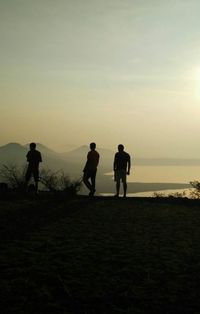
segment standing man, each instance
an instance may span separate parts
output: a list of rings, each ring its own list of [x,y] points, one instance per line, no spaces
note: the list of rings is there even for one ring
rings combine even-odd
[[[34,177],[35,185],[35,189],[37,193],[38,188],[39,174],[39,163],[43,161],[42,160],[41,153],[40,152],[36,150],[36,144],[34,143],[30,143],[30,149],[26,156],[28,164],[28,166],[25,177],[26,183],[26,187],[32,175]]]
[[[126,152],[124,150],[124,146],[121,144],[119,144],[118,147],[118,152],[115,154],[113,167],[114,173],[114,179],[116,182],[116,193],[115,197],[119,197],[120,185],[120,179],[123,183],[124,197],[126,197],[127,187],[126,175],[129,175],[130,173],[131,164],[130,155]]]
[[[83,170],[84,175],[83,176],[83,181],[86,186],[90,191],[89,196],[94,196],[95,190],[96,192],[95,185],[96,175],[98,163],[99,163],[99,157],[100,159],[99,153],[94,149],[96,149],[96,145],[94,142],[90,144],[90,150],[87,155],[87,160],[85,166]],[[90,182],[89,180],[90,178]]]

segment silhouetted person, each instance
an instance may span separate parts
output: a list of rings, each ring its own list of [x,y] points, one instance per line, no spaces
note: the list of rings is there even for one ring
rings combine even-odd
[[[116,193],[115,197],[117,197],[119,196],[120,186],[120,181],[124,182],[123,183],[124,197],[126,197],[127,187],[126,175],[129,175],[130,173],[131,164],[130,155],[126,152],[124,151],[124,147],[121,143],[119,146],[118,144],[118,152],[115,154],[113,167],[114,173],[114,179],[116,182]]]
[[[83,181],[86,186],[90,191],[89,196],[93,196],[96,190],[95,187],[96,176],[97,168],[99,161],[99,157],[100,159],[99,153],[95,150],[96,148],[96,144],[91,142],[90,147],[91,150],[90,150],[87,155],[87,160],[85,166],[83,170],[84,174],[83,177]],[[89,180],[90,178],[90,182]]]
[[[35,185],[35,189],[37,193],[38,188],[39,174],[39,163],[43,161],[42,160],[41,153],[40,152],[36,150],[36,145],[35,143],[31,143],[30,145],[30,149],[26,156],[28,164],[28,166],[25,177],[26,183],[26,187],[32,175],[34,177]]]

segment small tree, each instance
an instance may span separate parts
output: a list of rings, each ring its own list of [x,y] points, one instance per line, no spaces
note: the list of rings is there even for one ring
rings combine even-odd
[[[40,181],[43,186],[49,191],[62,191],[66,193],[66,195],[73,196],[77,194],[81,187],[82,181],[81,179],[71,181],[69,177],[61,170],[57,171],[53,171],[50,169],[46,169],[42,168],[40,172]],[[0,168],[0,178],[12,189],[23,190],[25,186],[25,182],[26,166],[21,167],[16,165],[11,164],[7,165],[3,164]]]
[[[26,170],[26,166],[20,166],[22,167],[12,164],[7,164],[9,165],[4,164],[0,166],[0,176],[8,185],[11,189],[22,189],[24,186],[24,181]]]
[[[190,184],[192,187],[193,188],[190,192],[190,196],[195,199],[200,199],[200,182],[198,181],[191,181]]]
[[[79,191],[81,187],[82,183],[82,179],[71,181],[68,175],[67,175],[61,170],[57,171],[53,171],[50,169],[45,169],[43,168],[40,173],[40,182],[50,191],[54,191],[54,192],[58,191],[62,191],[69,195],[76,195]]]
[[[82,178],[80,178],[76,180],[70,180],[69,176],[67,175],[62,171],[61,171],[59,180],[60,184],[60,189],[65,192],[71,194],[76,194],[80,191],[82,183]]]
[[[40,172],[40,182],[44,185],[47,190],[52,191],[56,191],[58,189],[59,181],[59,175],[58,177],[59,171],[53,172],[55,171],[51,171],[53,170],[43,168]]]

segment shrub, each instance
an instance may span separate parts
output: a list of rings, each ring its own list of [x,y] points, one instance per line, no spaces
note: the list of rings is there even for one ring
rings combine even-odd
[[[54,191],[58,190],[59,182],[59,178],[58,173],[60,172],[56,171],[58,172],[51,171],[53,170],[43,168],[40,172],[40,175],[39,179],[42,184],[43,184],[46,189],[50,191]]]
[[[154,192],[152,196],[156,198],[163,198],[167,196],[163,193],[161,192]]]
[[[182,192],[176,192],[168,194],[167,194],[160,192],[155,192],[153,193],[153,197],[160,198],[167,198],[165,197],[172,198],[181,198],[186,197],[186,192],[184,191]]]
[[[200,199],[200,182],[198,181],[191,181],[190,184],[192,187],[193,188],[190,192],[190,194],[191,198],[198,199]]]
[[[24,179],[26,170],[26,166],[24,166],[20,167],[16,165],[10,164],[6,165],[4,164],[0,166],[0,176],[11,189],[16,189],[20,190],[24,188]]]
[[[56,192],[57,191],[62,191],[67,193],[68,194],[72,195],[76,195],[80,189],[82,184],[81,179],[75,180],[74,181],[70,180],[69,176],[65,174],[62,170],[57,171],[53,171],[50,169],[45,169],[43,168],[40,173],[40,182],[44,185],[47,190]]]
[[[40,172],[40,179],[39,177],[40,182],[44,187],[45,190],[53,192],[63,191],[69,196],[73,196],[77,194],[80,189],[82,184],[82,180],[80,179],[72,181],[63,171],[55,171],[48,169],[43,168]],[[25,184],[25,177],[27,166],[20,167],[16,165],[10,165],[0,165],[0,177],[11,189],[24,190]],[[28,186],[27,192],[34,191],[34,185],[32,184]]]

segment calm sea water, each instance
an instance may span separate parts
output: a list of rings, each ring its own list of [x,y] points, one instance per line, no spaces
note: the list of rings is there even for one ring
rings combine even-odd
[[[128,181],[131,182],[153,182],[174,183],[189,183],[190,181],[199,180],[200,182],[200,166],[136,166],[132,168],[132,170],[130,176],[128,176]]]
[[[128,182],[154,183],[184,183],[189,184],[190,181],[200,181],[200,166],[132,166],[131,172],[129,176],[127,176]],[[189,192],[188,189],[180,189],[176,190],[166,190],[164,191],[160,190],[156,192],[161,192],[167,195],[173,193],[186,191],[187,196]],[[131,194],[128,194],[128,196],[153,196],[154,192],[150,191],[148,192],[143,192]],[[113,173],[109,173],[109,175],[113,175]]]
[[[155,183],[188,183],[191,181],[196,181],[194,180],[200,181],[200,166],[133,166],[131,170],[131,172],[129,176],[127,176],[128,182],[134,182]],[[113,173],[109,173],[110,176]]]

